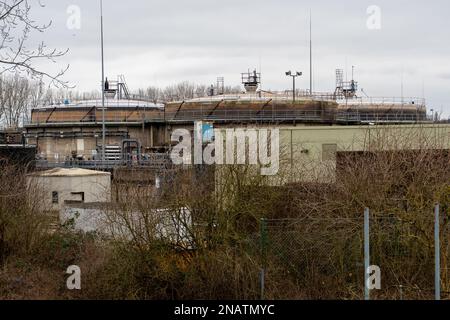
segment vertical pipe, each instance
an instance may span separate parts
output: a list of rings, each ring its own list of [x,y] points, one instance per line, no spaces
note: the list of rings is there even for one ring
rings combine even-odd
[[[370,212],[368,208],[365,209],[364,218],[364,276],[365,300],[370,300],[370,291],[368,285],[369,276],[368,272],[370,265],[370,224],[369,226],[370,220]]]
[[[439,204],[436,204],[435,209],[435,300],[439,300],[441,299],[440,290],[440,208]]]
[[[103,33],[104,35],[103,28],[103,9],[102,0],[100,0],[101,22],[101,52],[102,74],[102,161],[105,161],[105,152],[106,136],[105,115],[105,82],[104,61],[104,42]]]

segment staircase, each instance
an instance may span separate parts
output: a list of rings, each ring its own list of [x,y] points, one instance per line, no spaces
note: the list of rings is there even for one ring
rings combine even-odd
[[[120,146],[114,145],[106,145],[105,150],[105,160],[108,161],[118,161],[122,159],[122,151]]]
[[[130,94],[124,75],[119,75],[118,78],[118,85],[119,99],[122,99],[124,96],[126,99],[130,99]]]

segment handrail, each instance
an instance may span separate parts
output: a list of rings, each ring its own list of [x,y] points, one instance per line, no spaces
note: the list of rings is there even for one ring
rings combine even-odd
[[[156,104],[151,101],[147,101],[143,99],[105,99],[105,107],[128,107],[132,108],[134,107],[157,108],[164,108],[163,104]],[[59,108],[66,108],[87,107],[85,108],[97,107],[102,108],[102,99],[93,99],[91,100],[76,100],[68,104],[60,103],[50,105],[46,106],[40,106],[31,110],[45,110],[55,108],[56,110]]]
[[[156,169],[165,169],[170,168],[171,164],[170,157],[166,154],[149,154],[148,158],[139,160],[85,160],[65,159],[60,161],[56,160],[38,159],[34,161],[36,168],[41,169],[56,168],[60,167],[71,168],[75,167],[79,168],[102,169],[108,169],[120,167],[140,167]]]
[[[244,110],[228,109],[219,109],[211,110],[207,108],[196,110],[184,110],[161,113],[149,114],[142,114],[139,116],[128,117],[125,121],[123,115],[108,114],[106,118],[106,123],[139,123],[157,121],[175,122],[208,120],[213,121],[284,121],[331,121],[343,119],[355,119],[355,117],[364,117],[368,119],[376,119],[381,117],[403,121],[422,121],[426,120],[426,114],[417,104],[416,109],[396,109],[389,112],[379,112],[375,109],[348,109],[344,111],[334,109],[330,110],[322,109],[267,109],[263,110],[259,109],[248,109]],[[55,119],[48,121],[44,118],[33,117],[32,122],[25,123],[28,126],[37,126],[43,124],[67,124],[90,123],[97,124],[101,123],[101,119],[89,118],[85,119],[81,122],[80,116],[74,116],[68,115],[61,119]]]
[[[349,99],[337,99],[336,101],[341,105],[347,104],[352,106],[357,105],[409,105],[426,106],[426,99],[422,98],[414,97],[357,97]]]

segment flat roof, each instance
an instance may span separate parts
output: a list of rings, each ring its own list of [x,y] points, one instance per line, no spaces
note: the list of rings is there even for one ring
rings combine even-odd
[[[91,170],[78,168],[55,168],[50,170],[39,172],[37,172],[30,174],[31,176],[48,177],[72,177],[95,176],[111,176],[111,173],[107,172]]]
[[[164,105],[159,103],[156,104],[150,101],[139,100],[125,99],[111,99],[105,98],[105,108],[134,108],[138,107],[143,108],[150,108],[159,109],[164,108]],[[53,104],[45,106],[40,106],[32,109],[35,110],[41,110],[58,108],[67,108],[84,107],[88,108],[95,107],[102,108],[102,100],[97,100],[86,100],[70,101],[67,104],[63,103]]]

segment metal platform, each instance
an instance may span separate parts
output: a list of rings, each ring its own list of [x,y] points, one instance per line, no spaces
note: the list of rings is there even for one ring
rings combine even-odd
[[[55,168],[80,168],[105,171],[123,167],[124,168],[144,168],[157,170],[166,170],[171,168],[172,162],[167,154],[150,154],[152,155],[142,157],[144,159],[126,161],[128,160],[80,160],[72,159],[63,161],[49,160],[36,160],[35,165],[36,169],[45,170]]]

